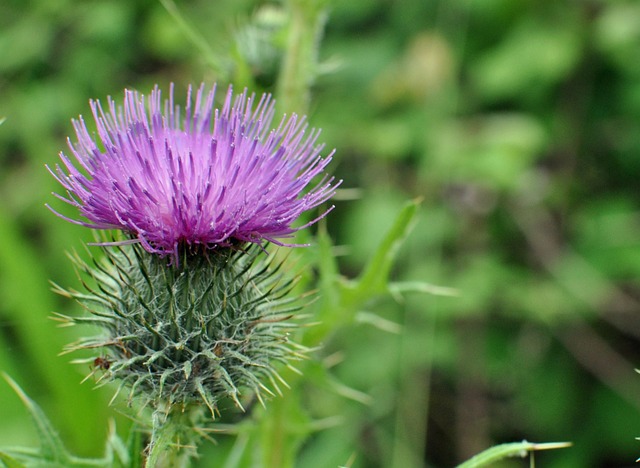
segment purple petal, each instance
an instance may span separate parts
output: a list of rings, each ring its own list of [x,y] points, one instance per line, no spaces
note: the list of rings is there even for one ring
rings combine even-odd
[[[121,229],[151,252],[162,255],[175,255],[183,245],[199,244],[211,248],[228,246],[235,241],[260,243],[268,241],[283,245],[278,239],[287,237],[321,219],[328,211],[301,227],[292,227],[299,216],[332,198],[339,183],[324,172],[333,155],[321,156],[324,145],[318,144],[319,130],[309,129],[305,117],[284,116],[274,130],[271,126],[274,115],[274,101],[266,93],[258,99],[245,91],[236,97],[229,86],[222,109],[214,108],[215,86],[208,91],[202,84],[194,94],[190,87],[183,117],[174,102],[172,85],[164,102],[157,86],[148,97],[126,89],[122,107],[108,97],[106,108],[98,101],[89,102],[98,133],[91,136],[82,117],[72,122],[78,142],[68,142],[71,157],[61,153],[61,164],[48,169],[65,190],[67,196],[57,195],[59,199],[77,208],[86,221],[63,218],[71,222],[97,229]]]

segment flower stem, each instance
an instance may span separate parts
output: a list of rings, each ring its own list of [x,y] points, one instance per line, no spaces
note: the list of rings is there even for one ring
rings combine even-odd
[[[310,89],[317,73],[318,46],[326,17],[325,8],[326,0],[288,0],[287,4],[290,16],[290,25],[286,48],[286,52],[279,75],[277,89],[277,100],[280,111],[284,113],[295,112],[301,114],[307,114],[310,96]]]
[[[203,413],[199,405],[191,408],[171,408],[168,413],[162,413],[158,411],[153,415],[153,427],[150,441],[147,450],[147,457],[145,468],[186,468],[190,466],[190,460],[197,455],[197,444],[200,437],[196,430]]]

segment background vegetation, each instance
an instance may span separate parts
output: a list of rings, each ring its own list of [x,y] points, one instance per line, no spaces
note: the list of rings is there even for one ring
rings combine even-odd
[[[421,198],[418,222],[403,246],[393,272],[394,279],[427,282],[458,289],[456,298],[417,294],[368,302],[357,326],[338,328],[318,357],[334,361],[333,371],[361,402],[313,387],[300,396],[315,419],[341,416],[340,423],[319,432],[301,448],[300,467],[338,466],[355,454],[354,466],[450,466],[493,444],[512,440],[573,441],[573,448],[536,455],[539,467],[598,467],[632,465],[640,451],[640,377],[633,371],[640,361],[640,225],[638,179],[640,172],[640,3],[630,0],[483,0],[354,0],[330,2],[309,114],[312,126],[321,127],[328,146],[337,148],[333,170],[344,182],[337,206],[326,222],[342,274],[350,278],[359,272],[407,199]],[[79,284],[64,252],[82,249],[92,235],[53,216],[43,205],[57,188],[43,164],[54,164],[72,131],[69,118],[89,113],[88,98],[120,97],[124,86],[147,92],[156,82],[165,89],[173,81],[181,94],[188,83],[215,81],[273,91],[287,20],[280,4],[251,0],[185,1],[178,4],[183,17],[202,38],[194,40],[160,2],[153,0],[6,0],[0,3],[0,116],[7,117],[0,129],[0,365],[44,408],[74,451],[84,455],[99,455],[113,409],[106,406],[112,391],[78,383],[87,371],[56,355],[78,332],[54,327],[50,312],[80,312],[76,306],[50,292],[48,280],[67,286]],[[37,443],[25,409],[8,385],[0,382],[1,445]],[[204,451],[225,450],[229,438],[221,437],[219,446]],[[118,416],[118,427],[126,427],[128,419]],[[503,466],[524,466],[524,461],[511,461]]]

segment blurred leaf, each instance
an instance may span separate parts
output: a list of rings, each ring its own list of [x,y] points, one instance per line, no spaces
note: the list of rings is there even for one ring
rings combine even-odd
[[[425,171],[432,171],[434,163],[441,174],[448,174],[457,182],[462,183],[469,182],[498,190],[504,189],[512,190],[518,187],[523,176],[544,148],[547,141],[547,135],[541,123],[531,116],[523,114],[504,113],[499,114],[480,116],[473,120],[452,122],[440,130],[435,137],[435,153],[433,163],[429,160],[425,161]]]
[[[60,468],[72,467],[85,468],[95,467],[114,468],[114,452],[118,455],[120,466],[127,466],[129,462],[129,456],[124,445],[115,432],[115,426],[111,425],[106,447],[106,453],[104,458],[82,458],[71,455],[67,450],[55,429],[39,406],[25,394],[18,384],[5,374],[2,375],[18,395],[29,412],[35,424],[40,446],[38,450],[22,448],[0,449],[0,457],[8,466],[26,466]],[[139,445],[133,445],[129,448],[140,451]],[[15,460],[25,460],[25,465],[21,464]]]
[[[590,261],[595,267],[606,275],[617,277],[636,276],[640,274],[640,215],[628,199],[621,197],[602,197],[588,203],[576,214],[574,227],[576,235],[576,249]]]
[[[452,317],[466,316],[481,316],[492,310],[492,305],[501,299],[497,288],[501,285],[509,284],[509,270],[494,256],[490,254],[473,256],[461,266],[455,277],[450,279],[452,287],[461,292],[458,296],[442,303],[439,307]]]
[[[388,292],[388,282],[392,267],[400,247],[414,224],[414,220],[420,201],[415,200],[405,204],[390,227],[377,249],[356,280],[343,284],[343,301],[350,307],[357,307],[367,299],[383,293]]]
[[[68,459],[68,455],[62,441],[53,427],[43,412],[36,403],[27,396],[17,384],[5,374],[4,377],[13,389],[18,395],[29,412],[35,424],[40,444],[40,451],[39,456],[44,460],[57,464],[61,464]]]
[[[635,2],[611,2],[606,5],[597,19],[594,37],[597,45],[604,54],[606,59],[612,60],[619,69],[637,78],[640,74],[640,25],[637,19],[640,14],[640,6]]]
[[[424,293],[442,296],[457,296],[461,293],[457,290],[449,287],[440,286],[418,281],[408,281],[404,282],[393,282],[389,284],[389,290],[394,297],[399,298],[402,294],[411,293]]]
[[[580,59],[582,48],[582,36],[578,19],[570,16],[564,17],[560,19],[543,21],[527,17],[517,24],[496,47],[484,53],[473,62],[470,70],[474,85],[481,98],[490,101],[513,98],[524,98],[538,96],[545,94],[574,68]]]
[[[0,37],[0,71],[5,73],[10,72],[14,72],[22,68],[41,64],[45,59],[51,45],[53,32],[52,27],[52,23],[44,18],[33,15],[28,15],[11,25],[6,27]]]
[[[108,450],[107,456],[103,459],[83,459],[75,457],[69,454],[58,434],[44,413],[36,403],[28,397],[15,381],[4,374],[4,378],[18,395],[28,410],[35,424],[40,445],[39,450],[26,449],[20,448],[4,449],[4,457],[13,463],[17,459],[25,460],[26,466],[72,467],[98,467],[102,466],[106,468],[112,466],[112,451]]]
[[[0,225],[0,272],[3,280],[0,285],[3,294],[6,318],[10,320],[20,341],[24,346],[24,354],[20,354],[21,365],[37,370],[40,374],[40,384],[51,391],[59,404],[66,409],[62,414],[67,425],[79,425],[79,438],[88,437],[91,433],[85,429],[80,429],[84,424],[94,423],[102,412],[92,413],[89,409],[95,408],[100,397],[98,393],[92,393],[90,389],[69,391],[68,382],[78,383],[77,373],[62,359],[55,356],[56,349],[61,350],[65,339],[62,333],[52,335],[53,323],[44,319],[53,309],[53,302],[47,277],[39,258],[21,238],[15,225],[8,221],[9,217],[0,212],[0,219],[6,219]],[[78,402],[79,391],[84,397]]]
[[[341,259],[341,264],[349,266],[352,271],[362,269],[364,264],[369,261],[379,247],[398,213],[405,206],[406,198],[401,193],[392,189],[386,190],[378,190],[367,193],[356,203],[349,204],[346,208],[347,216],[339,226],[346,243],[348,255]]]
[[[129,6],[124,3],[113,0],[105,0],[89,4],[79,4],[74,12],[77,16],[79,37],[83,40],[88,41],[95,41],[103,45],[118,46],[119,39],[128,35],[133,27],[134,15],[134,10]]]
[[[412,102],[421,103],[441,95],[446,87],[450,85],[454,72],[455,60],[451,46],[443,35],[430,31],[423,31],[415,36],[400,59],[382,72],[373,83],[372,92],[377,101],[386,106],[405,100]]]
[[[4,465],[7,468],[25,468],[26,466],[8,455],[0,451],[0,460]]]

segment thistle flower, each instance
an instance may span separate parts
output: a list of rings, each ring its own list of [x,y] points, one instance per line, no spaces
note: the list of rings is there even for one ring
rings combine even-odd
[[[290,237],[298,230],[316,222],[319,218],[297,228],[293,225],[303,213],[316,207],[332,197],[339,183],[323,172],[333,155],[321,156],[324,145],[316,143],[320,132],[309,128],[303,116],[283,117],[276,129],[270,130],[274,114],[274,101],[266,93],[259,100],[245,91],[235,99],[230,86],[222,109],[214,109],[215,85],[208,93],[202,84],[195,94],[195,104],[190,87],[183,117],[180,108],[174,104],[172,87],[164,104],[157,86],[148,98],[134,91],[125,90],[124,105],[120,107],[109,97],[106,110],[98,101],[90,101],[97,130],[97,142],[92,138],[82,117],[73,121],[78,143],[67,142],[74,160],[63,153],[59,154],[63,164],[49,170],[66,190],[66,195],[53,194],[76,208],[86,220],[78,220],[59,215],[71,222],[96,229],[120,229],[130,236],[128,242],[141,244],[149,252],[177,257],[181,246],[213,248],[229,246],[244,242],[259,243],[267,241],[286,246],[280,239]]]
[[[72,219],[52,211],[70,222],[96,229],[114,229],[124,232],[128,238],[99,242],[105,255],[88,263],[73,257],[86,289],[85,293],[56,287],[59,293],[79,301],[90,314],[82,317],[57,316],[66,324],[91,324],[103,331],[96,336],[84,338],[69,346],[67,351],[90,350],[98,353],[82,362],[92,362],[101,383],[119,381],[118,393],[127,387],[130,398],[154,409],[148,460],[155,460],[170,444],[190,448],[184,456],[192,456],[199,434],[196,427],[204,418],[203,407],[215,417],[221,401],[229,400],[242,409],[244,399],[254,396],[260,401],[284,384],[277,368],[302,357],[306,349],[289,340],[289,333],[296,325],[289,320],[300,307],[299,298],[288,295],[294,282],[274,257],[264,256],[258,245],[268,241],[285,246],[282,240],[323,217],[328,211],[304,225],[296,226],[301,215],[331,198],[339,183],[324,172],[333,153],[323,157],[318,130],[309,129],[304,117],[284,117],[273,131],[274,103],[268,94],[258,100],[244,92],[235,98],[230,87],[221,110],[214,108],[215,86],[208,91],[201,85],[193,98],[190,87],[183,116],[173,100],[173,86],[164,102],[157,86],[148,99],[134,91],[127,91],[121,108],[110,98],[105,110],[97,100],[90,103],[98,134],[93,139],[82,118],[73,122],[78,143],[68,142],[73,158],[61,153],[62,163],[49,170],[67,192],[57,197],[78,209],[83,219]]]

